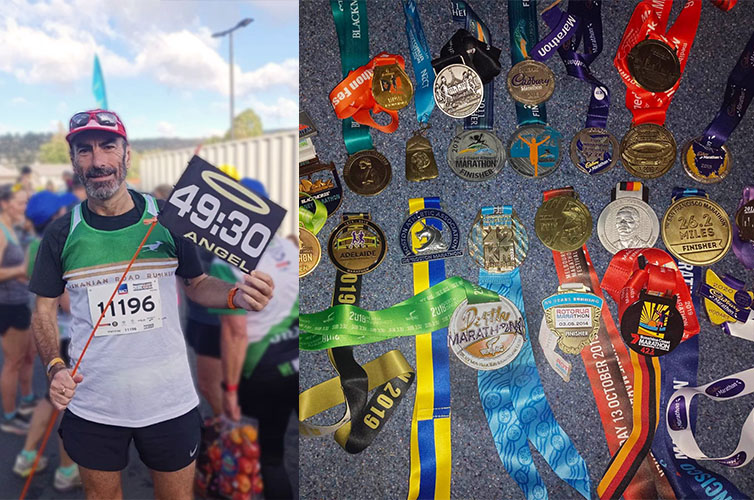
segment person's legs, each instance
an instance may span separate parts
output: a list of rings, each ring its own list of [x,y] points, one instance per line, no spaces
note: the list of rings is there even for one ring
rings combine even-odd
[[[30,423],[30,427],[24,445],[23,450],[28,451],[36,450],[46,430],[49,420],[52,415],[53,409],[52,404],[46,399],[41,399],[35,408]]]
[[[197,384],[200,392],[210,405],[215,416],[222,415],[223,411],[221,383],[222,379],[222,372],[221,359],[209,356],[197,354],[196,358],[197,362]]]
[[[14,415],[16,410],[16,398],[18,390],[19,374],[24,362],[28,347],[28,342],[30,339],[28,330],[20,330],[10,326],[1,339],[3,354],[3,365],[0,374],[0,395],[2,398],[3,412],[6,417]]]
[[[92,500],[99,500],[103,499],[120,500],[123,498],[122,492],[121,475],[121,471],[102,471],[90,469],[80,466],[79,469],[86,498]]]
[[[36,354],[36,349],[32,337],[32,333],[30,329],[25,330],[27,338],[27,345],[26,352],[22,360],[21,366],[19,370],[19,383],[22,399],[28,403],[33,401],[34,396],[33,394],[32,383],[34,362],[34,358]]]
[[[179,470],[171,472],[162,472],[150,469],[154,484],[154,495],[156,500],[189,500],[193,499],[193,482],[195,470],[195,460],[185,467]]]

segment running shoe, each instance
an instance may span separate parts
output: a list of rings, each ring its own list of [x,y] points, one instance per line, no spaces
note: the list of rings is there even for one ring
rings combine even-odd
[[[0,418],[0,430],[10,433],[21,435],[27,435],[29,428],[29,423],[21,419],[19,415],[16,415],[10,419]]]
[[[75,466],[72,473],[68,474],[62,472],[61,468],[56,469],[55,473],[53,486],[56,491],[61,492],[67,492],[73,490],[82,486],[81,478],[79,472],[78,466]]]
[[[38,398],[36,398],[29,402],[21,401],[17,409],[18,414],[22,416],[30,416],[33,412],[38,402]]]
[[[22,453],[17,455],[12,471],[16,474],[24,478],[29,476],[35,459],[29,459]],[[48,462],[48,458],[44,456],[41,456],[35,473],[39,472],[45,469]]]

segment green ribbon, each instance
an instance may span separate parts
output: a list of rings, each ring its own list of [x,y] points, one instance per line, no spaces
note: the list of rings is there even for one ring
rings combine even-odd
[[[406,300],[386,309],[375,311],[369,311],[356,306],[344,304],[337,305],[317,313],[300,315],[300,329],[299,346],[301,350],[313,351],[337,347],[358,345],[377,342],[397,337],[413,336],[447,327],[456,308],[465,299],[471,304],[499,301],[499,294],[478,286],[460,277],[451,277]]]
[[[299,224],[311,232],[315,235],[322,229],[326,222],[328,214],[326,206],[320,201],[315,199],[308,194],[299,191],[299,195],[307,196],[313,203],[315,208],[314,212],[302,207],[299,208]]]
[[[520,0],[508,0],[508,10],[511,54],[512,66],[526,59],[531,59],[530,53],[539,40],[538,33],[538,20],[536,0],[532,0],[528,5],[524,5]],[[546,108],[544,104],[529,106],[515,101],[517,120],[519,125],[534,123],[546,124],[547,120]]]
[[[338,37],[341,58],[342,78],[346,78],[349,73],[369,62],[369,42],[366,0],[358,0],[346,2],[341,0],[330,0],[331,8]],[[342,121],[342,132],[347,151],[350,155],[363,150],[374,149],[369,127],[355,122],[351,117]]]

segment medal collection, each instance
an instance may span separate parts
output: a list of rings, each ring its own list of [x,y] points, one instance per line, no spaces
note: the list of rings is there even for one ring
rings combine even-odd
[[[701,451],[694,436],[697,414],[690,401],[699,394],[718,402],[754,392],[754,367],[717,380],[697,380],[700,324],[704,315],[726,335],[754,342],[754,295],[739,278],[713,270],[732,248],[742,268],[754,269],[754,185],[745,187],[736,212],[729,213],[701,187],[678,187],[663,195],[656,181],[676,168],[704,187],[724,181],[736,166],[727,140],[742,119],[754,91],[754,34],[728,77],[722,107],[705,131],[679,146],[664,120],[688,63],[695,64],[692,47],[702,12],[701,1],[686,1],[670,26],[671,1],[639,0],[619,41],[613,64],[626,88],[626,106],[634,119],[620,141],[607,128],[612,91],[591,71],[603,49],[602,0],[573,0],[538,5],[537,0],[509,0],[499,5],[507,23],[480,17],[468,1],[395,0],[385,12],[368,0],[329,0],[340,51],[341,74],[317,74],[331,80],[330,104],[341,125],[347,158],[327,152],[320,160],[313,137],[327,133],[307,112],[302,88],[300,139],[300,281],[316,280],[321,294],[333,297],[328,308],[300,315],[300,350],[326,352],[334,373],[302,378],[299,424],[302,437],[332,436],[346,453],[360,453],[383,440],[384,427],[404,426],[409,434],[401,444],[410,456],[407,498],[451,498],[451,472],[457,455],[474,459],[466,450],[457,451],[451,428],[456,408],[450,380],[459,369],[476,373],[478,398],[488,424],[476,439],[494,444],[498,457],[484,466],[507,472],[527,499],[547,498],[547,488],[531,452],[535,450],[575,497],[608,499],[683,498],[749,498],[721,474],[703,467],[706,459],[730,468],[743,467],[754,457],[753,409],[735,452],[715,459]],[[595,400],[587,413],[600,419],[611,460],[600,471],[591,470],[548,403],[539,375],[550,367],[564,388],[584,371]],[[559,107],[553,57],[557,52],[568,75],[590,86],[585,125],[569,137],[567,163],[562,162],[563,136],[548,119],[546,106]],[[395,47],[369,47],[369,16],[398,16],[401,3],[409,51],[400,55]],[[560,170],[603,186],[599,174],[624,168],[622,179],[600,194],[542,179]],[[495,84],[507,90],[516,115],[504,124],[514,130],[505,142],[495,132]],[[377,148],[396,147],[389,134],[408,127],[413,132],[403,146],[406,180]],[[537,339],[547,365],[537,367],[523,297],[534,300],[541,318]],[[411,336],[416,351],[390,350],[367,361],[363,353],[380,352],[379,342]],[[552,275],[547,294],[533,298],[523,285],[532,272]],[[541,201],[522,198],[506,185],[510,179],[538,185]],[[600,277],[588,250],[598,242],[613,257]],[[430,46],[421,21],[428,16],[446,18],[447,32],[433,34]],[[376,311],[360,307],[362,288],[366,296],[384,293],[390,306]],[[413,291],[405,291],[386,262],[402,264],[398,272],[413,278]],[[497,185],[497,199],[477,198],[475,192],[487,183]],[[458,198],[477,211],[473,221],[458,217]],[[383,214],[402,212],[402,223],[385,228]],[[508,27],[510,62],[496,45]],[[715,0],[703,8],[733,9],[735,0]],[[457,194],[441,199],[437,183],[451,183]],[[667,206],[661,215],[650,206],[650,195]],[[448,271],[465,265],[467,280]],[[361,212],[338,211],[344,200]],[[413,412],[409,426],[402,400]],[[436,140],[442,122],[445,144]],[[414,117],[419,125],[398,124]],[[435,106],[443,114],[431,120]],[[549,31],[540,39],[539,25]],[[505,490],[506,499],[520,494]]]

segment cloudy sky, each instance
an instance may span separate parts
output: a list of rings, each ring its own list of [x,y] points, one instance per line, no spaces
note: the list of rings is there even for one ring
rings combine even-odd
[[[205,1],[151,0],[0,0],[0,132],[55,131],[58,121],[66,124],[73,112],[94,107],[96,103],[91,89],[94,53],[98,54],[104,74],[109,107],[120,114],[132,138],[165,136],[180,137],[201,137],[223,134],[229,126],[229,89],[228,38],[212,38],[211,34],[231,27],[247,16],[255,21],[234,33],[234,46],[236,113],[250,106],[261,116],[265,129],[293,128],[297,122],[298,100],[298,9],[296,0]]]

